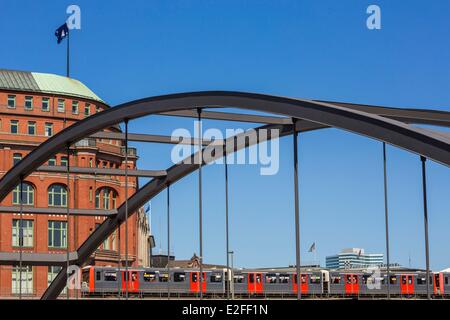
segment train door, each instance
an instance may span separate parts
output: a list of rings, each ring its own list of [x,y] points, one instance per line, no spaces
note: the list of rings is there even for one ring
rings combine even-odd
[[[125,272],[127,271],[122,271],[122,291],[126,291],[127,289],[127,281],[128,283],[128,292],[134,293],[139,291],[139,281],[138,272],[136,271],[131,271]]]
[[[263,291],[262,277],[262,273],[249,273],[248,276],[248,292],[251,293],[262,293]]]
[[[348,294],[358,294],[359,292],[359,286],[358,275],[354,274],[346,274],[344,278],[345,280],[345,293]]]
[[[443,295],[444,293],[444,277],[443,273],[438,273],[434,274],[434,293],[437,295]]]
[[[190,275],[190,291],[192,292],[196,292],[196,293],[200,292],[200,277],[199,279],[200,272],[191,272]],[[206,274],[207,273],[203,272],[202,283],[202,292],[206,292]]]
[[[401,294],[414,294],[414,276],[412,275],[401,275],[400,279],[401,279],[400,285],[401,287]]]
[[[301,283],[301,293],[304,294],[308,293],[308,275],[302,274],[300,275]],[[296,294],[298,292],[297,275],[298,274],[294,274],[293,281],[293,289]]]

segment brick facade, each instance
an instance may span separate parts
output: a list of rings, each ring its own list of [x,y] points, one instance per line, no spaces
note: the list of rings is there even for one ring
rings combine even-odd
[[[25,92],[0,89],[0,177],[13,166],[13,157],[19,154],[24,157],[41,143],[49,138],[45,133],[46,124],[52,124],[54,135],[79,120],[109,107],[105,104],[96,100],[63,95],[56,95],[39,92]],[[108,203],[110,207],[119,207],[124,200],[125,188],[125,177],[80,175],[71,175],[69,190],[69,208],[86,209],[96,209],[96,193],[104,187],[111,191]],[[85,139],[71,147],[70,166],[87,167],[125,168],[124,153],[121,141]],[[67,221],[66,215],[47,215],[23,214],[23,220],[33,220],[33,234],[31,246],[23,248],[23,252],[46,253],[66,253],[66,248],[49,248],[49,221]],[[45,208],[49,206],[48,192],[49,187],[56,184],[66,186],[68,177],[62,173],[32,173],[24,181],[32,186],[34,191],[34,207]],[[138,244],[142,243],[142,232],[149,232],[142,224],[149,225],[142,211],[137,215],[132,215],[128,221],[129,265],[134,266],[145,264],[147,260],[145,257],[138,257],[138,252],[145,255],[145,249],[138,249]],[[100,216],[92,217],[72,216],[69,223],[69,247],[71,251],[76,250],[105,218]],[[90,258],[89,265],[117,266],[118,262],[117,248],[118,244],[117,234],[113,234]],[[19,219],[19,214],[0,214],[0,252],[19,252],[20,248],[13,245],[13,219]],[[40,296],[48,286],[48,267],[34,266],[32,272],[30,295]],[[0,266],[0,296],[10,296],[16,294],[13,289],[12,272],[13,266]],[[125,260],[125,225],[121,226],[121,249],[123,264]],[[137,183],[136,178],[129,178],[129,196],[135,192]],[[137,158],[133,149],[129,157],[129,168],[135,168]],[[14,206],[12,193],[1,202],[1,206]],[[33,97],[33,107],[29,111],[25,106],[25,97]],[[11,133],[11,120],[18,121],[18,133]],[[58,99],[64,99],[65,107],[64,112],[58,111]],[[15,108],[8,107],[8,96],[15,96]],[[66,154],[56,154],[56,165],[60,165]],[[49,111],[43,111],[42,102],[46,98],[49,102]],[[29,123],[36,126],[34,134],[29,134],[28,127]],[[103,205],[103,195],[100,191],[99,204],[101,210]],[[78,113],[72,111],[72,101],[78,106]],[[119,131],[120,127],[110,127],[107,131]],[[89,115],[86,113],[85,107],[89,107]]]

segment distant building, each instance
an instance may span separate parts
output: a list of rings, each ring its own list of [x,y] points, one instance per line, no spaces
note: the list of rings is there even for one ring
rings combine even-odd
[[[383,265],[384,254],[365,254],[364,249],[358,248],[348,248],[342,250],[339,254],[331,256],[326,256],[326,267],[330,269],[342,269],[361,268],[365,268],[370,267],[379,266]]]

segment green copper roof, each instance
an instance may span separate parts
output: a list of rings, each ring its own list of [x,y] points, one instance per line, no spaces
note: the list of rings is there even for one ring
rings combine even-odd
[[[51,74],[28,72],[23,71],[1,70],[0,68],[0,89],[5,89],[23,91],[48,93],[51,94],[58,94],[71,96],[90,99],[105,103],[105,102],[86,86],[78,80],[57,75]]]

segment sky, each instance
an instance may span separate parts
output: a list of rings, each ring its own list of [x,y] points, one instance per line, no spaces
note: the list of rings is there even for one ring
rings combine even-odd
[[[232,1],[34,1],[0,0],[0,68],[61,74],[65,74],[65,44],[57,45],[54,30],[67,19],[66,8],[73,3],[81,7],[81,29],[71,32],[71,76],[83,82],[112,106],[135,99],[169,93],[210,90],[230,90],[261,93],[300,98],[328,100],[409,108],[424,108],[450,111],[450,2],[445,0],[421,1],[348,0],[344,1]],[[323,266],[326,257],[348,247],[360,247],[371,253],[385,253],[382,146],[381,142],[336,129],[328,129],[299,134],[299,166],[301,242],[301,259],[305,264],[317,258]],[[230,165],[230,247],[234,252],[235,265],[243,267],[282,266],[295,263],[293,167],[292,137],[280,138],[280,170],[276,176],[261,176],[258,165]],[[421,164],[417,155],[388,146],[388,193],[389,199],[391,262],[419,268],[425,267]],[[427,169],[431,269],[450,268],[450,169],[428,160]],[[180,181],[171,187],[171,241],[173,253],[180,259],[188,259],[199,250],[197,172]],[[212,165],[203,169],[204,262],[225,264],[225,229],[224,166]],[[147,117],[130,122],[130,132],[168,134],[179,127],[193,131],[193,120],[162,117]],[[135,143],[140,156],[138,166],[144,169],[162,169],[171,165],[170,156],[171,146]],[[151,201],[151,222],[156,241],[155,253],[166,253],[166,195],[164,191]],[[366,27],[367,7],[376,3],[381,9],[381,30],[370,30]],[[245,129],[255,125],[206,120],[203,127],[224,129],[235,126]],[[315,241],[316,254],[306,252]]]

